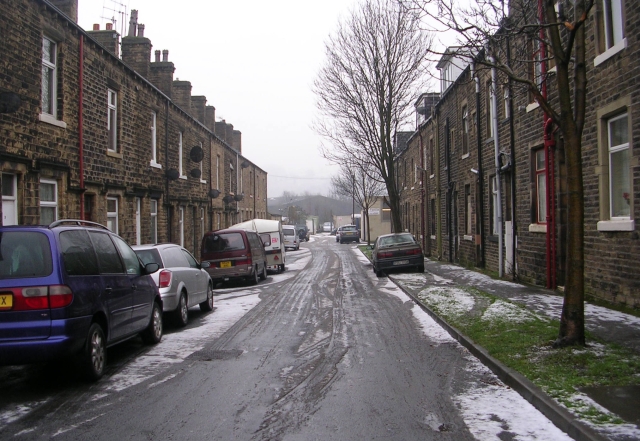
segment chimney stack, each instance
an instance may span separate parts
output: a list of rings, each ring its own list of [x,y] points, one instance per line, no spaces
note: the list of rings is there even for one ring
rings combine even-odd
[[[122,61],[129,65],[138,73],[145,78],[149,77],[150,69],[150,63],[152,46],[150,40],[144,37],[144,24],[137,24],[138,14],[138,10],[132,10],[130,21],[129,34],[122,39]]]
[[[205,119],[204,124],[207,128],[213,132],[215,132],[215,106],[211,106],[207,105],[205,109]]]
[[[173,99],[173,75],[175,71],[175,67],[173,63],[168,61],[168,50],[162,50],[163,60],[160,62],[160,50],[155,50],[155,62],[151,63],[150,67],[149,78],[148,76],[149,81],[157,87],[171,99]]]
[[[106,26],[106,30],[100,30],[100,24],[93,24],[93,31],[86,31],[92,38],[109,52],[115,56],[119,58],[120,46],[119,44],[120,40],[120,36],[117,32],[112,29],[112,24],[107,22]]]
[[[179,107],[190,115],[191,115],[191,93],[192,87],[190,81],[186,81],[175,80],[173,83],[173,92],[172,101]]]
[[[205,124],[206,99],[205,96],[191,96],[191,102],[192,116],[196,119],[203,124]]]
[[[67,16],[75,23],[77,23],[78,9],[78,0],[50,0],[50,3],[62,12]]]

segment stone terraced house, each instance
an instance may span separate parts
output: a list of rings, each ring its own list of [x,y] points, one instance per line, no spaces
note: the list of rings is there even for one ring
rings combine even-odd
[[[215,108],[207,104],[206,96],[191,96],[191,82],[173,80],[174,64],[168,60],[168,50],[156,50],[152,61],[152,45],[137,20],[138,11],[131,11],[128,35],[122,37],[109,25],[102,31],[97,25],[89,32],[77,26],[78,0],[6,0],[0,4],[0,27],[2,34],[0,80],[0,163],[2,179],[2,224],[47,224],[58,219],[82,219],[102,223],[125,238],[131,244],[172,242],[181,244],[198,256],[200,240],[205,231],[221,228],[252,218],[267,218],[267,173],[242,154],[240,132],[224,121],[215,121]]]

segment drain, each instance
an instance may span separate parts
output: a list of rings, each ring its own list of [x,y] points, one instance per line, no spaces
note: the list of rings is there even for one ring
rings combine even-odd
[[[242,355],[243,351],[238,349],[226,350],[207,349],[203,349],[194,353],[189,356],[190,359],[195,359],[201,361],[226,360],[237,358]]]

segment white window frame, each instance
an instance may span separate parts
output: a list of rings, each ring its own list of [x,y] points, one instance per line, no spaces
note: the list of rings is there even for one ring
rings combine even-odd
[[[467,105],[464,105],[462,111],[462,150],[463,156],[466,155],[468,156],[470,148],[469,143],[469,110]]]
[[[630,220],[630,209],[628,215],[614,215],[614,175],[613,164],[612,156],[617,153],[627,151],[628,154],[626,167],[628,191],[628,203],[630,206],[630,199],[632,196],[632,191],[630,183],[630,167],[629,163],[630,157],[630,145],[628,135],[626,141],[618,145],[612,146],[612,132],[611,127],[613,123],[619,120],[626,119],[627,121],[627,128],[629,123],[628,112],[612,117],[607,120],[607,142],[609,162],[609,204],[610,220],[614,221],[619,220]]]
[[[498,203],[501,203],[498,199],[498,177],[499,176],[495,175],[491,177],[490,183],[491,182],[492,220],[492,229],[491,234],[495,236],[499,235],[498,226]]]
[[[58,120],[57,93],[58,77],[57,61],[58,44],[52,39],[44,36],[42,42],[42,50],[41,107],[41,112],[39,115],[39,120],[59,127],[66,128],[66,124],[62,121]],[[50,51],[46,50],[46,44],[49,44]],[[50,92],[45,99],[45,91]]]
[[[534,152],[534,165],[535,169],[534,171],[536,182],[535,181],[536,195],[536,223],[541,225],[543,224],[547,225],[547,219],[546,221],[548,207],[547,207],[546,184],[546,177],[547,173],[544,149],[540,149]],[[544,182],[544,188],[540,185],[541,181]],[[542,156],[542,162],[538,160],[539,156]]]
[[[185,211],[183,206],[179,206],[179,214],[178,218],[179,226],[179,232],[180,244],[183,248],[184,246],[184,238],[185,234],[184,225],[184,211]]]
[[[505,119],[506,119],[510,118],[509,99],[510,98],[509,87],[504,85],[503,90],[503,97],[504,111]]]
[[[158,232],[158,199],[150,199],[150,241],[153,245],[158,242],[157,234]]]
[[[202,142],[199,142],[200,149],[202,150],[203,154],[203,159],[199,162],[200,176],[200,183],[205,184],[208,182],[204,179],[204,172],[203,168],[204,158],[204,151]]]
[[[136,245],[141,245],[141,198],[137,197],[135,199],[135,216],[136,238]]]
[[[601,18],[603,22],[604,34],[603,36],[605,48],[604,52],[595,57],[593,66],[597,66],[613,56],[627,47],[627,41],[624,28],[624,21],[623,0],[601,0],[600,6],[602,7]]]
[[[161,168],[163,167],[157,161],[158,157],[157,142],[157,114],[154,110],[151,114],[151,123],[150,127],[151,135],[151,154],[150,167]]]
[[[17,175],[9,173],[2,173],[2,179],[11,179],[11,194],[4,194],[4,187],[3,185],[2,201],[3,211],[2,209],[3,221],[3,226],[11,225],[15,225],[18,223],[17,216],[18,218],[17,207]],[[6,219],[7,211],[4,207],[8,206],[8,205],[12,206],[13,218],[11,219]]]
[[[218,154],[216,157],[216,189],[220,190],[220,178],[219,180],[220,172],[220,157]]]
[[[187,179],[187,177],[184,173],[184,163],[183,159],[184,155],[183,146],[183,132],[179,132],[178,148],[179,158],[178,162],[179,178],[182,179]]]
[[[107,228],[111,222],[115,229],[110,229],[113,233],[118,234],[118,206],[119,202],[117,197],[107,197],[106,201],[107,201],[106,207],[107,211]],[[115,211],[109,211],[109,201],[115,201]]]
[[[53,191],[54,201],[46,201],[42,200],[42,193],[40,193],[40,208],[53,208],[54,212],[53,221],[56,221],[58,218],[58,184],[56,180],[48,179],[40,179],[40,185],[53,185]]]
[[[107,111],[108,115],[107,120],[108,146],[108,151],[118,153],[118,127],[117,123],[118,119],[118,92],[112,89],[108,89]]]
[[[200,210],[200,230],[201,234],[200,238],[201,240],[204,236],[205,232],[205,209],[201,207]]]

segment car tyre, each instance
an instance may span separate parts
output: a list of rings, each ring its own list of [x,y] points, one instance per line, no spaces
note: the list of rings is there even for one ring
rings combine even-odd
[[[252,277],[250,279],[250,284],[252,285],[256,285],[258,284],[260,279],[257,266],[254,269]]]
[[[153,304],[151,318],[147,327],[141,334],[143,341],[147,344],[156,344],[160,342],[162,338],[163,332],[163,327],[162,310],[159,304],[154,301]]]
[[[417,270],[420,273],[424,273],[425,269],[424,265],[418,265]]]
[[[284,272],[285,270],[285,266],[284,264],[280,264],[279,267],[280,268],[280,272]]]
[[[97,381],[103,376],[106,365],[106,360],[107,356],[106,349],[106,342],[103,329],[98,323],[92,323],[90,327],[82,354],[82,358],[85,376],[91,381]]]
[[[383,277],[384,275],[383,271],[379,270],[374,267],[374,270],[377,277]]]
[[[209,312],[213,310],[214,301],[213,298],[213,289],[211,284],[208,284],[207,289],[207,299],[203,302],[199,304],[201,311],[205,312]]]
[[[179,299],[178,306],[174,312],[174,317],[179,327],[185,327],[188,323],[188,308],[186,292],[182,291]]]
[[[260,275],[260,279],[264,281],[265,280],[267,279],[267,267],[266,262],[263,266],[263,270],[261,274]]]

